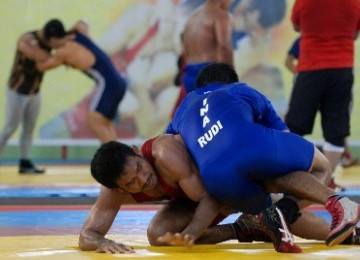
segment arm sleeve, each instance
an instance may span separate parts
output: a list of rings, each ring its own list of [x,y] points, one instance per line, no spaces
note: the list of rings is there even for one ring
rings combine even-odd
[[[300,21],[299,16],[300,18],[300,12],[301,0],[296,0],[292,9],[291,18],[291,23],[292,21],[293,25],[300,26]]]
[[[300,41],[300,37],[296,39],[293,43],[291,47],[288,52],[288,54],[289,54],[298,59],[299,57],[299,53],[300,55],[299,51],[300,47],[299,48]]]

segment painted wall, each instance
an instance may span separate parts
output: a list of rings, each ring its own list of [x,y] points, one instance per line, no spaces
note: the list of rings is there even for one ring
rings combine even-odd
[[[151,137],[162,132],[168,123],[170,113],[179,90],[173,83],[177,70],[177,58],[180,49],[179,34],[188,14],[203,1],[147,0],[123,0],[119,1],[109,0],[1,0],[0,16],[1,47],[0,80],[2,87],[0,98],[0,108],[5,109],[5,91],[14,56],[17,38],[24,32],[39,29],[51,18],[60,18],[68,29],[79,19],[86,18],[89,22],[92,37],[110,56],[120,71],[126,74],[131,83],[126,96],[119,107],[116,122],[119,138],[131,140],[135,138],[144,138]],[[285,113],[292,85],[292,75],[283,64],[288,49],[297,35],[293,30],[288,17],[294,0],[286,0],[285,12],[282,12],[280,5],[268,5],[266,10],[271,10],[276,14],[261,35],[254,37],[254,33],[244,25],[244,11],[241,7],[243,0],[237,0],[232,8],[236,29],[234,33],[234,42],[236,67],[241,79],[248,82],[268,95],[279,113]],[[65,66],[46,72],[42,87],[42,111],[37,125],[35,139],[93,138],[86,124],[86,104],[95,84],[80,72]],[[359,63],[356,57],[354,93],[355,99],[353,110],[351,140],[360,140],[360,119],[356,116],[360,108],[358,102],[360,96],[358,83],[359,73]],[[321,133],[317,124],[314,134],[308,138],[321,139]],[[5,112],[0,112],[0,128],[4,124]],[[12,139],[18,139],[18,131]],[[358,50],[359,41],[355,43]]]

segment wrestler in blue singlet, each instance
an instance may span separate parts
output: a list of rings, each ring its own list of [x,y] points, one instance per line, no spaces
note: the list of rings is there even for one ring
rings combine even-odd
[[[115,68],[112,63],[108,56],[87,37],[80,33],[76,33],[75,41],[85,47],[92,52],[96,59],[95,63],[92,68],[83,72],[96,81],[97,85],[96,92],[93,97],[90,104],[90,109],[97,111],[106,117],[111,120],[114,119],[117,111],[117,108],[125,93],[126,88],[127,84],[126,81],[119,73]]]
[[[191,92],[197,88],[196,81],[197,77],[199,74],[202,68],[207,67],[205,66],[209,65],[209,62],[202,62],[204,63],[191,64],[187,64],[184,69],[183,83],[187,94]]]
[[[286,126],[276,113],[268,99],[256,90],[243,83],[235,83],[227,85],[213,83],[205,87],[198,89],[187,95],[175,115],[172,123],[168,129],[168,133],[181,134],[190,153],[198,166],[203,183],[210,194],[221,202],[246,213],[257,214],[263,209],[271,205],[271,199],[261,182],[267,179],[275,178],[296,171],[308,171],[311,166],[314,154],[314,145],[297,135],[281,131],[287,129]]]

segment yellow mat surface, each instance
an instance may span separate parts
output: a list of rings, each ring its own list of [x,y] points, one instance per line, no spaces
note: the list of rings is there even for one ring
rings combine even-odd
[[[16,186],[29,185],[34,185],[38,186],[47,185],[87,185],[97,185],[96,181],[92,177],[90,173],[90,165],[46,165],[46,174],[32,175],[24,175],[18,174],[18,170],[17,166],[0,166],[0,185],[12,185]],[[338,167],[335,174],[336,183],[346,186],[351,186],[355,185],[360,186],[360,166],[353,166],[355,167],[346,168]]]
[[[223,260],[230,259],[261,259],[265,260],[276,259],[314,259],[335,260],[360,259],[360,246],[338,246],[330,248],[319,242],[299,240],[299,244],[304,252],[300,254],[284,254],[275,252],[271,243],[266,243],[238,243],[234,241],[216,245],[197,245],[190,249],[179,247],[153,247],[149,246],[145,236],[116,235],[110,237],[114,240],[133,245],[136,251],[134,254],[114,254],[114,255],[91,252],[86,252],[80,251],[77,247],[78,236],[46,236],[0,237],[0,259],[49,259],[53,260],[58,259],[146,259],[219,259]]]
[[[274,251],[272,244],[268,243],[262,243],[240,244],[235,241],[231,241],[216,245],[199,245],[190,249],[179,247],[153,247],[149,246],[145,235],[127,235],[117,234],[109,237],[123,243],[134,246],[136,253],[132,254],[113,255],[80,251],[77,247],[78,235],[51,236],[20,236],[0,237],[0,260],[9,259],[84,259],[204,259],[260,259],[264,260],[279,259],[316,259],[335,260],[360,259],[360,246],[338,246],[331,248],[327,247],[321,242],[298,240],[300,247],[305,251],[301,254],[282,254]],[[84,165],[76,166],[48,165],[46,174],[34,176],[18,175],[16,166],[4,166],[0,167],[0,185],[20,186],[29,185],[33,186],[54,185],[97,185],[90,175],[89,166]],[[336,175],[336,179],[339,184],[347,186],[360,185],[360,166],[344,169],[340,169]]]

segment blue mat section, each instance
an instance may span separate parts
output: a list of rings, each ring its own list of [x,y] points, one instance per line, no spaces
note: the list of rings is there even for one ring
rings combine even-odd
[[[75,226],[81,226],[84,222],[90,210],[36,210],[34,211],[20,211],[0,212],[0,227],[52,227]],[[138,210],[134,211],[121,210],[116,219],[116,223],[120,225],[138,225],[140,226],[147,225],[156,212],[151,210],[143,211]]]
[[[87,197],[95,198],[98,196],[100,188],[86,188],[78,187],[74,188],[74,187],[69,188],[63,187],[65,188],[58,188],[48,187],[44,188],[38,187],[31,187],[11,188],[6,187],[0,189],[0,198],[57,198],[61,197],[64,198]]]
[[[35,211],[10,211],[8,212],[4,211],[0,212],[0,227],[64,227],[68,226],[73,227],[78,226],[82,226],[90,210],[37,210]],[[147,226],[156,212],[155,210],[120,210],[120,211],[115,220],[114,225],[123,226],[127,226],[131,225],[136,226]],[[330,216],[328,212],[321,210],[311,211],[328,221],[330,221]],[[226,218],[222,223],[231,223],[235,221],[239,214],[233,214]]]

